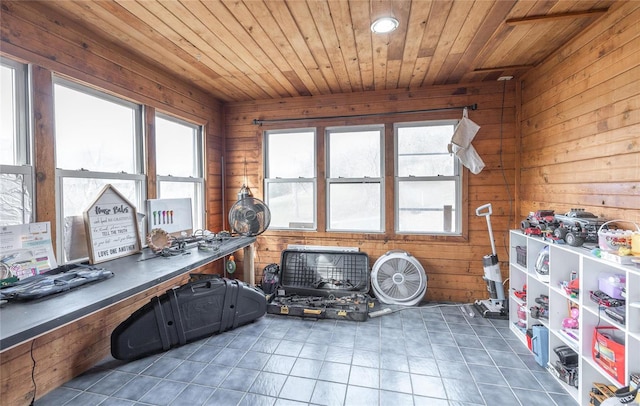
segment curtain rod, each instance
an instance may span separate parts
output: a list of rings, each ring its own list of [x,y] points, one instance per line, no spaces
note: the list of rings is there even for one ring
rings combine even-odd
[[[396,115],[444,111],[453,110],[462,110],[466,108],[473,110],[477,110],[477,104],[472,104],[472,105],[452,107],[438,108],[434,109],[414,110],[395,112],[375,113],[356,115],[330,116],[312,117],[289,118],[277,119],[253,119],[253,125],[261,125],[271,123],[278,123],[302,121],[313,120],[339,119],[356,118]]]

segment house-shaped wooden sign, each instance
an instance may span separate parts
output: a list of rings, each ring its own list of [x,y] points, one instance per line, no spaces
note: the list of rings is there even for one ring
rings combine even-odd
[[[84,220],[88,242],[89,260],[93,264],[137,253],[141,250],[136,207],[132,204],[115,188],[110,184],[106,184],[96,199],[84,213]]]

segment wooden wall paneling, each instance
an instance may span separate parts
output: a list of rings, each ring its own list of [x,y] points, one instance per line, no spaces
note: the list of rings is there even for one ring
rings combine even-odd
[[[224,148],[222,126],[221,103],[204,92],[141,60],[103,40],[54,12],[47,13],[30,2],[3,2],[0,17],[2,21],[2,55],[32,64],[33,79],[34,140],[36,184],[36,214],[38,222],[49,220],[55,230],[55,164],[54,159],[52,74],[57,74],[144,105],[146,134],[152,133],[156,109],[196,123],[205,123],[206,157],[213,157],[214,164],[207,163],[207,175],[211,172],[218,175],[218,182],[207,185],[210,197],[217,200],[209,202],[208,209],[219,215],[221,211],[221,171],[215,168],[216,156],[218,165]],[[110,344],[109,337],[114,327],[153,296],[186,281],[186,276],[174,279],[80,320],[40,336],[34,340],[0,352],[0,386],[3,404],[27,405],[33,395],[31,348],[36,362],[35,377],[38,397],[83,372],[109,353]],[[155,197],[155,168],[147,167],[150,197]],[[221,265],[215,263],[199,268],[196,272],[221,273]],[[152,141],[147,137],[147,157],[154,151]],[[221,224],[221,216],[207,218],[210,223]]]
[[[611,103],[634,96],[634,88],[638,83],[638,73],[640,69],[637,65],[640,50],[626,58],[619,60],[610,60],[610,65],[604,66],[591,76],[582,81],[571,83],[571,87],[577,91],[573,94],[566,88],[556,90],[553,96],[546,94],[544,102],[536,105],[525,103],[523,107],[523,114],[531,118],[543,117],[548,119],[548,122],[539,123],[538,128],[543,129],[548,125],[564,121],[565,117],[574,117],[577,113],[595,111],[599,107],[604,107]],[[600,68],[600,64],[594,63],[594,68]],[[560,108],[559,114],[553,114]],[[527,91],[532,88],[526,87]],[[615,86],[629,85],[622,87]],[[526,135],[530,135],[527,130]]]
[[[522,217],[530,211],[542,208],[563,212],[577,205],[605,218],[622,218],[637,222],[640,218],[638,191],[640,187],[640,147],[637,142],[637,135],[640,128],[640,113],[638,103],[640,92],[639,67],[640,28],[636,22],[640,16],[640,3],[626,2],[614,7],[581,35],[523,78],[521,127],[522,137],[520,197],[518,211]]]
[[[20,406],[29,404],[33,396],[37,399],[76,376],[107,356],[110,352],[110,338],[112,330],[137,309],[148,302],[151,297],[161,294],[171,288],[185,283],[189,276],[185,274],[98,311],[75,322],[65,325],[26,342],[0,352],[1,385],[3,404]],[[35,380],[35,388],[32,379],[32,373]]]
[[[258,159],[249,166],[250,182],[262,180],[262,156],[260,152],[262,132],[268,129],[318,127],[319,148],[323,147],[323,133],[326,126],[382,123],[386,124],[385,149],[386,233],[374,234],[325,232],[324,171],[319,166],[318,179],[318,232],[269,231],[258,237],[255,266],[256,280],[261,278],[263,269],[268,263],[279,263],[281,251],[289,244],[356,246],[369,255],[371,264],[381,255],[391,249],[406,249],[427,266],[435,279],[426,296],[426,300],[448,300],[464,302],[486,296],[486,286],[482,278],[482,256],[491,252],[485,219],[475,217],[475,208],[490,201],[495,209],[492,220],[501,257],[507,259],[504,248],[506,235],[514,216],[505,186],[505,178],[512,191],[516,158],[515,131],[515,83],[507,83],[503,108],[503,84],[497,82],[473,86],[438,86],[422,90],[373,92],[360,94],[315,96],[274,101],[261,101],[230,103],[225,106],[227,142],[226,154],[231,169],[227,174],[229,188],[236,190],[242,183],[241,167],[246,153]],[[452,111],[418,114],[357,118],[340,118],[329,120],[314,120],[313,117],[365,114],[466,105],[478,102],[479,111],[470,111],[470,118],[483,126],[473,143],[488,166],[477,176],[465,171],[464,178],[468,192],[462,209],[466,211],[466,233],[464,238],[440,238],[410,235],[395,235],[393,231],[393,122],[418,121],[432,119],[459,119],[462,111]],[[256,127],[252,122],[253,118],[278,119],[289,117],[308,117],[308,120],[292,123],[271,123]],[[464,282],[457,285],[447,281],[449,277]],[[319,165],[324,159],[324,152],[318,151]],[[227,201],[234,198],[228,194]]]
[[[156,168],[156,142],[155,121],[156,109],[148,105],[144,110],[144,134],[146,146],[145,151],[145,163],[146,167],[145,172],[147,175],[147,182],[146,186],[147,190],[147,197],[150,199],[158,199]]]
[[[611,54],[622,54],[629,50],[622,47],[637,35],[635,29],[637,18],[637,9],[625,9],[624,13],[618,12],[621,4],[617,4],[595,24],[588,28],[586,32],[568,43],[530,73],[524,76],[527,80],[527,87],[534,86],[539,86],[539,91],[554,92],[565,90],[565,86],[557,89],[554,85],[571,80],[580,81],[586,78],[584,73],[576,75],[576,66],[595,63]],[[537,91],[523,93],[523,104],[530,102],[532,98],[539,97]],[[598,54],[594,57],[589,55],[594,52]],[[615,31],[616,35],[612,35]]]
[[[515,152],[515,159],[514,170],[515,174],[514,181],[514,187],[510,190],[513,194],[513,201],[514,207],[521,199],[520,190],[522,183],[522,156],[523,152],[522,145],[522,81],[519,78],[515,83],[515,104],[516,108],[515,115],[515,135],[515,143],[516,147]],[[513,209],[513,218],[510,227],[515,229],[520,228],[520,223],[521,219],[519,215],[519,211],[515,206]]]
[[[54,153],[55,145],[53,122],[54,117],[52,71],[36,66],[32,70],[33,102],[34,159],[35,177],[35,194],[36,198],[35,209],[35,219],[39,222],[50,221],[52,242],[55,248],[57,234],[55,185],[56,179],[55,170],[56,166]]]
[[[48,14],[32,3],[16,2],[4,2],[2,17],[2,52],[10,57],[16,57],[74,80],[79,80],[85,84],[147,106],[148,114],[146,121],[148,126],[154,119],[150,109],[157,109],[196,123],[206,122],[207,156],[221,156],[222,149],[221,104],[209,95],[186,84],[176,81],[174,77],[143,61],[138,61],[131,55],[104,42],[98,37],[89,34],[80,27],[54,12]],[[53,132],[52,114],[36,116],[36,155],[53,160],[53,142],[42,146],[44,138],[37,134],[41,129]],[[55,207],[53,194],[55,189],[52,183],[38,193],[38,197],[52,195],[50,200],[38,198],[38,204],[51,208]],[[34,86],[35,106],[37,110],[39,94],[51,93],[49,82],[41,85],[36,82]],[[149,197],[155,197],[155,169],[148,173]],[[153,146],[147,145],[147,154],[153,153]],[[54,213],[49,219],[55,227]],[[52,171],[50,181],[54,179]],[[150,128],[145,132],[150,134]]]
[[[392,122],[385,122],[384,143],[384,162],[383,175],[385,180],[384,187],[384,225],[383,223],[384,230],[395,230],[395,196],[394,192],[395,188],[395,182],[389,180],[394,180],[395,162],[394,158],[395,148],[395,144],[394,140],[395,134],[395,129]]]
[[[205,193],[205,228],[215,232],[221,231],[224,226],[224,221],[222,215],[222,192],[224,171],[222,167],[224,162],[224,153],[225,139],[223,129],[223,120],[224,122],[222,107],[216,114],[211,116],[204,127],[204,132],[205,148],[204,152],[206,192]]]
[[[317,170],[316,174],[317,178],[316,192],[318,208],[316,212],[317,230],[319,232],[326,232],[326,224],[327,220],[326,211],[326,198],[327,194],[326,173],[326,161],[325,157],[326,145],[324,134],[326,133],[326,126],[320,124],[316,129],[316,143],[317,153],[316,158]]]

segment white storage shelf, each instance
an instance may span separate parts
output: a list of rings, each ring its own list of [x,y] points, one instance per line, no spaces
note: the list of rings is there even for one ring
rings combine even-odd
[[[629,373],[640,373],[640,270],[634,266],[621,265],[600,259],[592,255],[589,248],[555,244],[546,241],[539,237],[525,235],[519,230],[511,230],[510,235],[510,245],[509,278],[510,283],[509,300],[510,329],[526,346],[526,335],[522,326],[518,326],[518,307],[523,306],[527,309],[537,305],[535,299],[541,295],[548,297],[549,303],[548,319],[536,319],[527,313],[526,329],[535,324],[544,324],[549,330],[549,363],[553,365],[558,358],[553,349],[562,345],[570,345],[579,355],[579,377],[577,389],[562,382],[567,391],[582,405],[589,404],[589,393],[594,382],[606,383],[620,387],[629,385]],[[594,330],[596,326],[611,326],[618,329],[618,335],[624,338],[625,348],[625,381],[623,385],[611,376],[593,360],[592,353]],[[626,281],[626,325],[621,324],[607,316],[589,296],[589,291],[598,290],[599,276],[604,273],[625,275]],[[535,269],[535,263],[539,253],[545,246],[549,246],[549,276],[540,278]],[[569,316],[571,307],[577,307],[579,311],[579,329],[573,330],[568,335],[562,328],[563,320]],[[572,274],[579,276],[579,297],[571,297],[561,286],[562,282],[571,280]],[[518,263],[518,247],[526,247],[526,264]],[[515,296],[514,292],[522,290],[525,283],[527,287],[526,302]],[[577,339],[571,338],[574,334]]]

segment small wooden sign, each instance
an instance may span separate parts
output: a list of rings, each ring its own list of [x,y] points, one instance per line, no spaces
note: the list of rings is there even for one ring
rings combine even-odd
[[[141,250],[136,208],[119,192],[112,185],[108,184],[102,189],[97,198],[84,213],[84,220],[88,241],[90,263],[94,264],[137,253]]]

